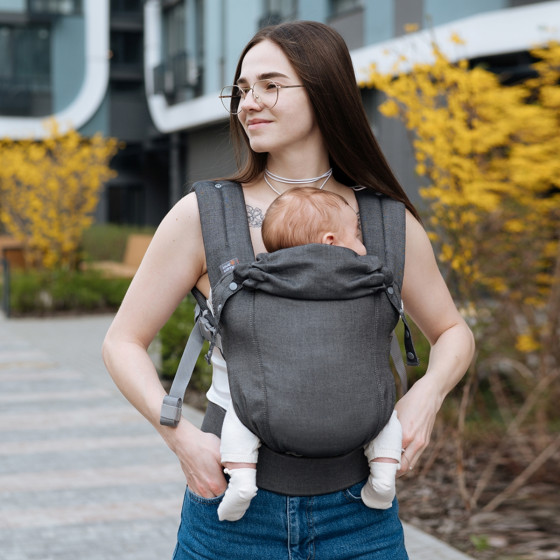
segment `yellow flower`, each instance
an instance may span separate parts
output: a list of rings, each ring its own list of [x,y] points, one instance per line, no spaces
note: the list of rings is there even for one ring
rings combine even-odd
[[[399,115],[399,108],[397,104],[392,100],[388,100],[382,104],[379,108],[380,112],[384,115],[388,117],[393,117]]]
[[[458,45],[464,45],[467,43],[455,32],[453,32],[450,37],[451,42]]]
[[[419,24],[417,23],[408,23],[403,25],[405,33],[411,33],[419,30]]]
[[[525,353],[529,353],[537,351],[540,347],[540,345],[531,335],[527,334],[522,334],[517,337],[516,345],[516,349],[521,352]]]

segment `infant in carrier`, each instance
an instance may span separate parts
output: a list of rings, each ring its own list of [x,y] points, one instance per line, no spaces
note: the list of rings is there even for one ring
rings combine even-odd
[[[361,232],[357,215],[345,199],[334,193],[309,187],[291,189],[280,196],[270,205],[263,222],[262,229],[263,242],[269,253],[282,249],[313,243],[333,245],[349,248],[359,255],[366,255],[366,249],[361,240]],[[228,487],[218,510],[219,520],[237,521],[244,515],[257,492],[256,479],[256,467],[260,442],[257,436],[244,426],[230,405],[224,420],[221,437],[221,456],[224,472],[230,476]],[[370,475],[361,492],[362,501],[370,508],[387,509],[391,507],[395,494],[395,477],[400,464],[402,441],[402,429],[394,410],[389,421],[377,436],[363,448],[370,467]]]

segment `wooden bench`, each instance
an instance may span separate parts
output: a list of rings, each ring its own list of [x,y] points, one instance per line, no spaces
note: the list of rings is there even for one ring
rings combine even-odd
[[[89,263],[85,263],[85,268],[99,270],[108,276],[132,278],[138,269],[141,262],[152,239],[152,235],[148,234],[130,234],[127,239],[125,250],[122,262],[110,261],[96,261]]]
[[[0,235],[0,258],[7,261],[11,268],[25,268],[25,253],[23,244],[18,240],[8,235]]]

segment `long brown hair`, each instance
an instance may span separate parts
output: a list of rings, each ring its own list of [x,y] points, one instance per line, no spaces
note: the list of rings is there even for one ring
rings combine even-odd
[[[350,186],[360,185],[387,195],[404,203],[417,219],[419,215],[390,168],[371,130],[361,99],[349,51],[342,37],[332,28],[319,22],[309,21],[295,21],[261,29],[246,46],[241,54],[235,73],[234,84],[240,76],[242,63],[247,52],[257,44],[265,40],[270,40],[279,46],[297,73],[308,94],[320,130],[328,151],[334,178],[341,183]],[[237,117],[232,115],[230,119],[231,132],[238,165],[245,156],[245,162],[241,164],[238,173],[229,179],[241,183],[251,182],[264,172],[268,153],[252,152],[246,133]]]

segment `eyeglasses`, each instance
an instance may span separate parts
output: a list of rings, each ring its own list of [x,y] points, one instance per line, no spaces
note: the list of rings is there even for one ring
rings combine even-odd
[[[274,107],[278,100],[279,91],[282,87],[286,89],[291,88],[306,87],[302,85],[281,85],[269,80],[261,80],[254,83],[252,87],[244,87],[236,85],[224,87],[219,96],[225,109],[232,115],[237,115],[242,111],[241,102],[245,100],[250,91],[252,90],[253,98],[261,108],[265,107],[270,109]]]

